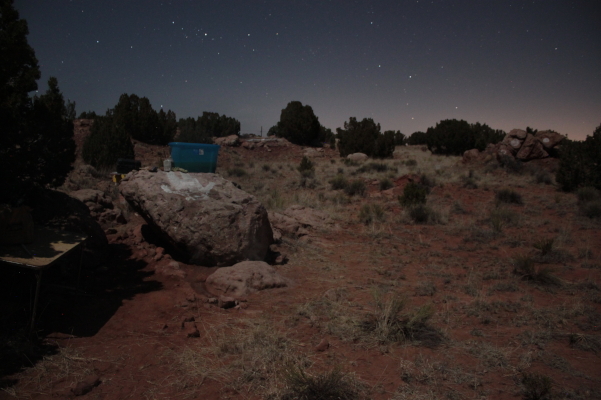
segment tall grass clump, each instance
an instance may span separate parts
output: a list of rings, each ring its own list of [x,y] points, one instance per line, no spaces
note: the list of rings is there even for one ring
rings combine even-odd
[[[347,195],[352,196],[362,196],[365,194],[366,190],[366,186],[362,179],[358,179],[351,181],[344,189],[344,191]]]
[[[299,166],[298,169],[300,173],[303,178],[310,178],[314,177],[315,173],[315,167],[313,162],[305,156],[304,156],[301,161]]]
[[[359,384],[354,378],[338,369],[333,370],[315,375],[308,374],[302,367],[294,365],[286,368],[283,373],[283,380],[285,383],[284,394],[279,398],[282,400],[352,400],[360,398],[361,389]]]
[[[538,267],[532,258],[527,256],[519,256],[513,260],[514,268],[514,273],[524,280],[536,283],[547,285],[561,286],[563,282],[554,274],[554,270],[549,267]]]
[[[337,174],[334,178],[330,180],[330,182],[332,190],[338,190],[345,189],[348,185],[349,183],[347,179],[341,174]]]
[[[359,217],[359,221],[367,225],[374,222],[383,222],[385,219],[385,214],[384,210],[381,205],[377,204],[364,204],[360,210]]]

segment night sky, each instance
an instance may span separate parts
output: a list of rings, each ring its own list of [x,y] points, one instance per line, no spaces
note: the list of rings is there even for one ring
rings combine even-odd
[[[264,133],[279,120],[281,109],[295,99],[311,106],[323,125],[334,130],[351,117],[374,119],[385,130],[399,130],[407,135],[434,125],[440,120],[453,118],[482,123],[507,131],[516,128],[552,129],[580,140],[601,124],[601,0],[553,0],[523,1],[501,0],[392,1],[208,0],[200,1],[50,0],[14,0],[15,7],[28,22],[30,33],[27,39],[36,52],[42,74],[38,89],[45,90],[48,76],[56,76],[64,96],[76,102],[77,112],[92,110],[101,114],[114,106],[123,92],[148,97],[154,108],[172,109],[179,117],[195,117],[207,110],[239,119],[242,133]]]

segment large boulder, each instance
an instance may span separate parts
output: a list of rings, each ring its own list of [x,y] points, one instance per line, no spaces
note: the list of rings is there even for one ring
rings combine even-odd
[[[276,272],[275,268],[264,262],[258,261],[245,261],[229,267],[220,268],[214,273],[207,277],[205,284],[208,290],[217,295],[227,296],[237,298],[243,297],[255,292],[262,290],[287,286],[286,280]]]
[[[519,129],[513,129],[508,133],[506,137],[516,138],[522,141],[527,138],[527,132],[523,130]]]
[[[542,143],[534,136],[532,134],[528,134],[522,145],[516,155],[516,158],[523,161],[548,157],[548,154],[543,147]]]
[[[142,170],[131,172],[121,181],[120,188],[121,194],[144,218],[153,230],[186,258],[188,263],[209,266],[226,266],[247,260],[264,260],[273,241],[273,234],[266,210],[256,198],[238,188],[232,183],[215,174],[208,173],[152,172]]]

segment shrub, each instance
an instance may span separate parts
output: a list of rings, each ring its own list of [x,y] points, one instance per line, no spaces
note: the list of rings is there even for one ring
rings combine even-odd
[[[330,399],[351,400],[359,398],[359,392],[357,383],[347,375],[337,369],[313,376],[308,374],[300,366],[290,366],[285,369],[283,376],[286,386],[285,391],[281,398],[283,400],[328,400]]]
[[[555,240],[554,238],[549,238],[551,239],[542,239],[534,243],[533,247],[541,251],[541,256],[545,256],[553,251],[553,248]]]
[[[409,210],[409,216],[414,223],[419,224],[427,224],[430,220],[432,216],[433,212],[431,208],[423,204],[418,204],[410,207]]]
[[[393,187],[393,184],[391,180],[387,178],[384,178],[380,180],[379,185],[380,190],[383,191],[389,189]]]
[[[580,212],[583,215],[591,219],[601,218],[601,201],[593,201],[589,202],[586,202],[579,206]]]
[[[385,212],[381,205],[377,204],[364,204],[360,210],[359,217],[359,221],[367,225],[373,222],[380,222],[384,221],[385,217]]]
[[[554,270],[548,267],[537,268],[533,259],[527,256],[521,256],[513,259],[514,267],[514,273],[518,275],[521,279],[538,283],[550,285],[561,286],[563,281],[554,275]]]
[[[383,163],[371,162],[369,163],[364,165],[360,167],[357,171],[359,173],[366,173],[371,171],[380,172],[384,172],[388,170],[388,165]]]
[[[556,176],[556,180],[564,191],[572,191],[580,187],[590,186],[601,190],[601,124],[594,131],[592,136],[587,136],[586,140],[582,142],[572,141],[567,139],[563,140],[559,153],[560,161],[558,170]]]
[[[601,191],[598,190],[593,187],[583,187],[578,189],[576,194],[577,194],[578,201],[579,203],[583,203],[593,201],[600,199],[601,199]]]
[[[405,187],[403,191],[403,195],[399,196],[399,200],[400,204],[406,207],[426,203],[426,198],[429,192],[428,188],[419,184],[413,182],[409,182]]]
[[[508,189],[503,189],[499,191],[497,191],[495,196],[497,201],[502,203],[523,205],[521,204],[523,204],[522,198],[520,194],[512,190]]]
[[[358,179],[350,182],[344,189],[345,193],[350,196],[352,196],[357,195],[362,196],[365,194],[366,188],[365,184],[362,180]]]
[[[526,372],[522,374],[522,384],[524,387],[524,400],[550,400],[552,397],[552,380],[547,376],[536,373],[528,373]]]
[[[470,124],[463,120],[452,119],[440,121],[435,127],[428,128],[425,135],[426,143],[429,150],[436,154],[461,155],[467,150],[475,148],[481,151],[490,143],[496,143],[502,140],[506,133],[500,130],[494,130],[485,124]]]
[[[516,159],[513,156],[505,155],[499,157],[498,161],[500,166],[505,169],[508,173],[517,174],[521,174],[523,171],[523,164],[520,160]]]
[[[349,184],[345,177],[341,174],[339,174],[330,181],[331,186],[333,190],[345,189],[348,185]]]
[[[82,156],[85,162],[97,169],[106,169],[114,166],[119,158],[134,159],[134,151],[130,136],[123,126],[116,123],[111,114],[107,111],[107,115],[95,118],[90,134],[85,141],[82,150]]]
[[[314,163],[309,159],[305,156],[302,159],[298,169],[300,173],[303,178],[310,178],[314,177]]]

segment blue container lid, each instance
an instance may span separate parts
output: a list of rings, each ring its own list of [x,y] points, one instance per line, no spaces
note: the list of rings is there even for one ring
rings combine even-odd
[[[167,144],[172,147],[182,147],[201,148],[199,147],[218,149],[222,146],[219,145],[213,144],[189,143],[185,142],[171,142]]]

